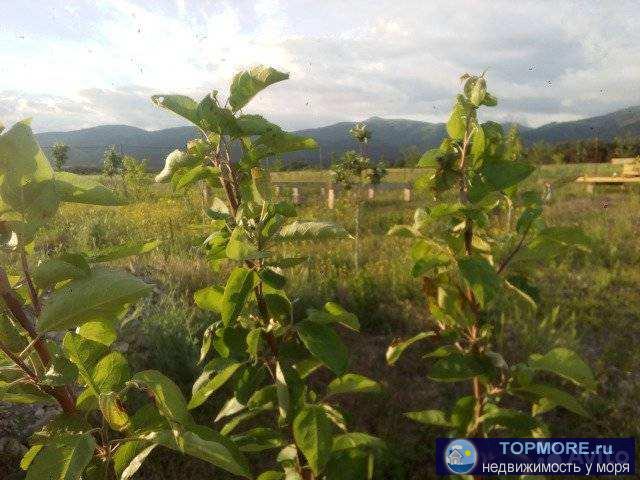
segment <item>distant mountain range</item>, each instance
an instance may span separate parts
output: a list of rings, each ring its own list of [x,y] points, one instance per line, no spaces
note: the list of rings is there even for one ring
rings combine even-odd
[[[124,153],[140,158],[147,158],[152,169],[161,168],[165,155],[177,148],[183,148],[188,140],[198,135],[193,127],[180,127],[151,131],[124,125],[106,125],[66,132],[48,132],[36,134],[46,153],[50,154],[51,146],[58,141],[70,146],[68,165],[96,167],[101,165],[103,152],[110,145],[115,145]],[[596,138],[609,142],[617,135],[640,135],[640,106],[624,108],[609,114],[568,122],[554,122],[535,128],[519,126],[523,141],[527,146],[539,141],[556,142]],[[374,117],[364,120],[373,134],[368,151],[373,158],[384,157],[391,165],[399,157],[403,149],[414,145],[421,151],[438,146],[445,133],[445,123],[432,123],[401,119],[387,119]],[[327,126],[293,132],[297,134],[315,138],[320,146],[319,150],[292,154],[286,160],[299,159],[315,165],[330,165],[332,156],[354,148],[354,142],[348,132],[354,122],[342,122]]]

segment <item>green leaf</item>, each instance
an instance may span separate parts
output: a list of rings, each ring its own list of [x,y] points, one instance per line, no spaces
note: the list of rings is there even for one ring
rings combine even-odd
[[[236,363],[234,362],[227,366],[211,379],[199,386],[199,388],[195,389],[187,407],[189,409],[193,409],[203,404],[210,395],[212,394],[229,380],[241,365],[241,363]]]
[[[93,321],[84,323],[77,329],[77,333],[83,337],[102,344],[109,347],[117,338],[117,332],[112,322],[105,320],[103,321]]]
[[[240,451],[255,453],[281,447],[287,444],[281,434],[269,428],[262,427],[258,427],[242,433],[232,436],[231,438],[235,444],[239,447]]]
[[[207,180],[213,184],[218,178],[220,174],[220,169],[209,165],[196,165],[180,176],[175,185],[175,190],[181,190],[186,188],[201,180]]]
[[[573,396],[566,392],[547,385],[531,384],[524,387],[520,387],[514,390],[516,393],[523,392],[531,394],[539,398],[548,400],[553,404],[564,408],[579,415],[589,418],[590,416],[586,410]]]
[[[39,146],[30,126],[30,120],[24,120],[17,123],[10,129],[0,136],[0,172],[2,172],[2,181],[0,188],[0,218],[4,219],[4,213],[11,213],[12,230],[16,231],[19,238],[23,245],[29,243],[36,231],[56,213],[59,202],[55,189],[53,179],[53,171],[48,161]]]
[[[502,288],[502,279],[496,272],[493,266],[487,260],[480,256],[472,255],[458,259],[458,265],[461,276],[466,280],[473,292],[478,302],[482,308],[498,295]]]
[[[348,351],[334,330],[329,326],[308,320],[304,320],[296,325],[297,331],[300,338],[311,354],[320,360],[337,375],[342,375],[348,366]]]
[[[571,381],[577,385],[591,389],[595,389],[596,383],[595,378],[590,368],[578,354],[566,348],[556,348],[543,355],[532,355],[528,363],[531,368],[535,370],[541,370],[558,375]]]
[[[227,257],[233,260],[240,261],[264,257],[264,253],[259,251],[256,246],[253,245],[247,235],[244,228],[240,226],[236,226],[232,232],[226,247],[226,253]]]
[[[99,389],[94,380],[93,372],[95,367],[107,352],[107,348],[101,344],[84,338],[72,332],[67,332],[62,342],[63,348],[67,356],[72,363],[77,366],[80,376],[87,384],[94,395],[98,395]]]
[[[286,284],[286,277],[280,274],[269,268],[264,268],[258,272],[259,275],[262,281],[274,289],[279,290],[283,289]]]
[[[26,480],[80,480],[83,471],[93,457],[96,444],[92,436],[88,434],[82,435],[72,435],[61,437],[43,447],[34,458],[27,471]]]
[[[197,102],[187,96],[177,95],[153,95],[151,98],[152,102],[159,106],[167,109],[186,119],[192,123],[198,125],[199,119],[197,111],[198,110],[198,106]]]
[[[469,355],[461,353],[456,353],[446,357],[442,358],[434,364],[428,376],[435,381],[448,382],[453,382],[465,380],[478,376],[488,376],[493,374],[494,370],[489,359],[475,355]]]
[[[336,452],[357,448],[364,448],[370,450],[384,451],[387,447],[386,443],[382,440],[374,436],[360,432],[350,432],[337,435],[333,438],[332,452]]]
[[[227,326],[234,322],[243,309],[247,300],[253,289],[257,284],[258,278],[254,271],[243,267],[237,267],[231,273],[227,281],[221,303],[221,316],[223,323]]]
[[[234,389],[234,393],[239,402],[246,404],[249,399],[258,388],[262,386],[267,375],[267,370],[263,365],[257,364],[259,365],[246,365],[239,374]]]
[[[439,166],[438,158],[442,156],[442,153],[439,148],[429,150],[422,155],[417,164],[418,167],[427,168],[438,168]]]
[[[473,157],[476,161],[481,157],[484,152],[486,143],[485,139],[485,135],[482,126],[476,124],[473,131],[472,138],[471,153]]]
[[[470,102],[475,106],[479,106],[483,103],[486,93],[486,80],[482,77],[472,77],[467,80],[464,89],[466,94]]]
[[[263,117],[259,115],[241,115],[237,118],[237,122],[242,132],[243,136],[256,136],[261,135],[271,130],[282,130],[278,126],[268,121]]]
[[[180,390],[174,382],[159,372],[154,370],[149,370],[136,373],[131,381],[153,394],[156,405],[161,415],[168,419],[183,425],[188,425],[193,422],[187,408],[187,404]]]
[[[327,302],[324,307],[324,310],[320,311],[313,309],[309,309],[307,312],[307,319],[319,323],[337,323],[355,331],[360,331],[360,325],[357,316],[347,311],[339,304],[332,302]]]
[[[118,197],[115,192],[88,176],[84,175],[79,175],[68,172],[55,172],[54,177],[54,184],[56,193],[59,199],[64,202],[108,206],[113,206],[122,205],[126,203]]]
[[[231,110],[219,106],[217,99],[217,92],[214,92],[204,97],[198,105],[198,125],[206,132],[213,132],[219,135],[228,135],[231,137],[236,138],[242,135],[240,128]]]
[[[388,348],[386,354],[386,359],[388,364],[393,366],[397,361],[406,349],[413,344],[419,341],[435,336],[435,332],[422,332],[407,340],[400,342],[394,341]]]
[[[234,76],[230,88],[229,102],[234,112],[242,108],[258,93],[265,88],[274,83],[288,79],[289,75],[266,66],[260,65],[247,70],[241,71]]]
[[[152,444],[140,449],[139,447],[142,442],[127,442],[120,446],[113,457],[114,467],[119,480],[128,480],[134,476],[149,455],[158,445],[156,444]]]
[[[68,329],[96,319],[112,318],[124,305],[132,303],[146,295],[151,291],[151,286],[139,279],[125,272],[102,269],[95,269],[90,277],[72,280],[68,285],[54,293],[46,303],[38,322],[38,331],[43,332]]]
[[[112,429],[121,432],[127,430],[130,426],[130,420],[128,415],[119,404],[118,396],[113,392],[99,394],[98,404],[104,418]]]
[[[466,132],[466,120],[468,113],[462,103],[458,100],[455,104],[449,119],[446,125],[447,132],[452,139],[457,140],[462,140]]]
[[[49,404],[55,402],[52,397],[43,393],[36,387],[32,384],[24,383],[11,383],[0,380],[0,401],[7,403],[22,404],[45,403]]]
[[[266,471],[260,474],[257,478],[257,480],[280,480],[285,479],[285,474],[282,472],[275,471],[271,470],[272,471]]]
[[[380,384],[366,377],[356,374],[349,373],[337,378],[330,382],[327,388],[327,396],[335,395],[345,393],[379,393],[383,390]]]
[[[127,361],[122,353],[115,351],[108,354],[99,360],[93,369],[92,377],[93,381],[99,392],[108,392],[122,389],[124,385],[131,377],[131,371]]]
[[[497,106],[498,102],[497,98],[487,91],[483,100],[482,105],[486,106],[491,107]]]
[[[222,308],[222,301],[224,293],[224,289],[219,286],[210,286],[197,290],[194,294],[194,300],[197,306],[201,309],[220,313]]]
[[[250,155],[252,161],[255,162],[263,158],[279,154],[297,151],[314,149],[318,148],[318,144],[314,139],[295,135],[279,130],[269,130],[258,138],[251,148]]]
[[[38,444],[31,447],[24,455],[21,460],[20,464],[20,468],[25,471],[27,470],[37,454],[38,454],[44,445]]]
[[[147,253],[157,248],[160,244],[159,240],[142,243],[129,243],[110,247],[97,251],[86,253],[87,260],[91,263],[96,263],[107,262],[124,258],[135,255]]]
[[[247,478],[251,478],[249,466],[245,457],[231,441],[214,430],[201,426],[192,425],[188,429],[179,431],[168,431],[152,432],[143,437],[148,442],[160,444],[166,447],[203,460],[224,469],[233,474]]]
[[[413,420],[423,424],[444,427],[451,427],[453,426],[449,420],[447,420],[446,414],[440,410],[426,410],[422,411],[410,412],[403,414]]]
[[[510,409],[499,408],[489,404],[484,407],[485,412],[481,419],[486,429],[505,429],[517,436],[526,435],[539,426],[539,422],[535,418],[528,414]]]
[[[87,277],[91,273],[90,268],[84,256],[77,254],[67,254],[59,257],[47,259],[35,268],[32,275],[34,283],[41,288],[52,286],[59,282],[70,279]]]
[[[318,476],[323,468],[329,460],[331,456],[332,444],[332,429],[331,422],[327,416],[325,411],[322,407],[315,405],[307,405],[297,414],[293,423],[293,434],[297,445],[304,455],[314,475]]]
[[[279,233],[280,238],[287,241],[314,240],[321,240],[331,238],[347,238],[349,235],[344,228],[329,222],[311,222],[295,221],[292,223],[284,226]]]

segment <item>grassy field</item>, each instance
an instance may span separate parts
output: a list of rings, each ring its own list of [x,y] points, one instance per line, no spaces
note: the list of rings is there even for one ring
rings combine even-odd
[[[579,225],[594,241],[593,252],[572,255],[557,263],[539,265],[534,278],[543,298],[537,311],[517,311],[501,341],[508,361],[524,360],[533,351],[545,351],[555,346],[568,346],[584,354],[599,380],[598,394],[583,399],[593,413],[592,420],[579,419],[560,410],[550,415],[550,424],[556,436],[640,436],[640,374],[637,368],[640,358],[640,197],[635,189],[604,188],[591,195],[581,186],[572,184],[554,189],[546,214],[550,224]],[[289,288],[298,314],[326,299],[335,299],[360,317],[364,334],[344,336],[351,349],[352,369],[378,380],[388,387],[385,394],[346,402],[345,407],[354,414],[350,424],[387,439],[395,448],[397,478],[418,479],[433,478],[433,440],[439,432],[403,418],[402,412],[447,406],[466,386],[439,385],[426,379],[427,363],[420,358],[429,345],[414,348],[395,368],[386,366],[384,352],[394,338],[407,336],[427,328],[429,322],[417,282],[410,277],[409,240],[385,235],[391,225],[410,222],[414,209],[428,202],[426,195],[417,191],[411,202],[401,201],[399,191],[381,191],[373,202],[365,202],[361,209],[358,271],[354,267],[354,241],[344,240],[302,246],[310,260],[291,271]],[[200,201],[196,196],[174,196],[166,187],[143,189],[140,200],[120,208],[64,206],[53,228],[36,239],[36,255],[88,250],[131,241],[160,239],[163,243],[156,251],[121,264],[156,285],[156,293],[141,305],[122,329],[135,368],[158,368],[174,378],[186,392],[198,373],[195,366],[202,330],[210,320],[192,304],[192,291],[210,284],[221,284],[227,270],[212,273],[197,247],[207,233],[199,226],[203,220]],[[154,453],[154,461],[145,465],[139,478],[190,478],[206,480],[223,477],[195,459],[187,462],[164,451]],[[318,189],[303,190],[304,203],[299,209],[300,217],[335,221],[354,231],[354,204],[348,196],[339,194],[335,210],[327,209]],[[610,174],[612,165],[581,165],[577,166],[544,166],[529,180],[537,186],[586,173]],[[275,181],[324,182],[330,179],[328,172],[305,171],[274,173]],[[390,169],[389,182],[411,182],[418,174],[416,170]],[[200,412],[203,423],[213,423],[213,409]]]

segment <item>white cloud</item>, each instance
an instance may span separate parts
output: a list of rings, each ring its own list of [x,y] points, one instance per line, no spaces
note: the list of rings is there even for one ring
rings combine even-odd
[[[537,124],[601,113],[640,102],[640,93],[634,87],[640,78],[637,50],[640,33],[635,27],[640,17],[633,2],[496,2],[456,1],[439,2],[409,1],[279,1],[275,0],[204,2],[193,0],[146,2],[130,0],[108,0],[93,4],[35,1],[13,8],[0,31],[0,111],[4,124],[32,114],[36,130],[69,129],[105,123],[124,123],[150,129],[176,125],[181,121],[149,105],[149,94],[177,92],[199,97],[217,86],[223,93],[235,70],[261,62],[291,72],[291,81],[271,88],[258,97],[251,107],[290,128],[314,126],[338,120],[359,119],[374,115],[442,121],[459,86],[455,79],[466,70],[478,72],[488,67],[489,86],[501,99],[493,117]]]

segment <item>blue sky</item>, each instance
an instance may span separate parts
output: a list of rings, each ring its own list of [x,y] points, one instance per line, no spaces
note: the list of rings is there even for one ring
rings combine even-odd
[[[0,26],[0,121],[6,124],[31,116],[36,131],[77,129],[101,124],[128,124],[149,130],[182,124],[179,120],[152,106],[147,98],[153,93],[185,93],[198,99],[214,88],[226,93],[228,81],[236,70],[262,62],[291,73],[291,80],[271,88],[252,103],[250,110],[267,115],[290,129],[317,126],[343,120],[364,119],[373,115],[439,121],[447,117],[460,73],[488,70],[489,85],[501,102],[491,117],[535,125],[593,115],[640,103],[640,34],[637,2],[509,1],[398,1],[318,0],[200,1],[178,0],[25,1],[1,0],[4,6]]]

